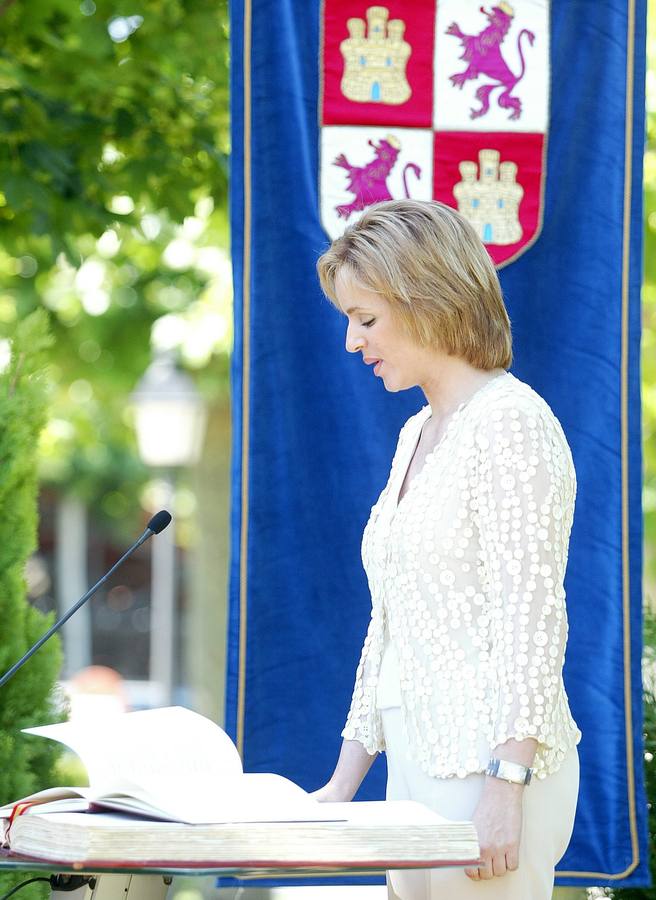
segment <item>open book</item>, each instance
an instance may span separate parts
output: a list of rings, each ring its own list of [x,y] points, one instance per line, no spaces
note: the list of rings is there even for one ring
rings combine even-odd
[[[356,803],[319,803],[298,786],[281,776],[270,774],[244,774],[238,752],[229,738],[216,724],[188,710],[178,707],[115,715],[94,726],[64,723],[25,730],[62,742],[78,753],[87,769],[90,785],[85,788],[53,788],[0,807],[1,842],[13,852],[60,863],[223,866],[236,868],[297,867],[322,869],[349,867],[385,868],[474,864],[478,857],[477,835],[472,823],[448,821],[420,804],[411,801]]]
[[[79,756],[87,771],[90,786],[51,788],[0,808],[0,818],[9,818],[17,803],[30,812],[81,811],[100,808],[134,813],[160,819],[194,824],[244,821],[321,821],[336,819],[328,805],[319,803],[292,781],[275,774],[245,774],[237,749],[227,734],[210,720],[181,706],[113,715],[92,725],[70,722],[25,729],[26,733],[43,736],[64,743]]]

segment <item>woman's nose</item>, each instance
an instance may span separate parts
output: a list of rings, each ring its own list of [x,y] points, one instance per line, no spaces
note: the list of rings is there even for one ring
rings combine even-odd
[[[349,325],[347,328],[345,346],[347,351],[352,353],[360,351],[364,345],[364,341],[363,337],[354,326]]]

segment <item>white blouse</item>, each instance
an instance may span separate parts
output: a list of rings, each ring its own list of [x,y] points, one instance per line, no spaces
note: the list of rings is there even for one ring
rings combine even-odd
[[[382,655],[388,635],[398,661],[400,707],[413,757],[426,773],[439,778],[485,771],[492,749],[510,739],[537,738],[538,744],[534,765],[537,778],[553,773],[582,736],[571,716],[562,673],[568,628],[563,585],[577,484],[570,451],[559,422],[543,398],[508,372],[489,381],[455,411],[439,444],[431,451],[399,502],[399,493],[423,427],[431,413],[429,405],[409,419],[401,431],[387,484],[373,508],[363,536],[362,555],[372,597],[372,614],[356,676],[352,702],[342,737],[361,742],[370,753],[385,750],[377,692]]]

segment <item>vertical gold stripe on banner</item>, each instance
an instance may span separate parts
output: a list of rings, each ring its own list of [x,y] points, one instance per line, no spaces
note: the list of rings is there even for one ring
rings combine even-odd
[[[631,650],[631,602],[629,526],[630,522],[629,493],[629,323],[630,254],[632,191],[633,121],[635,0],[628,0],[625,147],[623,246],[621,346],[621,453],[622,523],[623,625],[625,686],[625,728],[627,751],[627,785],[632,853],[631,871],[639,864],[639,850],[635,803],[635,777],[633,743]]]
[[[243,155],[244,159],[243,182],[244,204],[243,214],[242,337],[242,430],[241,434],[240,561],[238,690],[237,703],[236,745],[242,760],[244,752],[244,729],[246,673],[248,570],[249,482],[250,391],[250,302],[251,272],[251,215],[252,195],[251,172],[251,67],[252,11],[251,0],[245,0],[243,24]]]
[[[635,798],[635,767],[633,747],[632,688],[631,663],[631,602],[629,527],[629,375],[629,305],[631,214],[632,203],[633,115],[635,50],[635,0],[628,0],[627,13],[627,47],[624,150],[625,156],[622,250],[621,297],[621,344],[620,389],[621,487],[622,601],[623,623],[624,695],[627,784],[627,794],[632,855],[631,864],[623,871],[618,873],[558,871],[558,876],[618,880],[626,877],[638,867],[640,860]]]

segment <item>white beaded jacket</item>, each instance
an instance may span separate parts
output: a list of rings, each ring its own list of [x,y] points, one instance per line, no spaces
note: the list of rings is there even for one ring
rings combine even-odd
[[[361,742],[370,754],[385,749],[380,712],[376,707],[376,689],[387,634],[398,656],[402,718],[414,759],[427,774],[437,777],[463,776],[485,770],[492,749],[510,739],[536,738],[535,775],[542,778],[556,771],[567,753],[582,737],[571,715],[562,675],[568,628],[563,585],[576,491],[576,479],[570,450],[560,425],[546,401],[507,371],[488,382],[452,414],[442,440],[430,453],[399,502],[400,490],[424,425],[432,412],[427,405],[402,427],[387,484],[373,508],[363,536],[362,555],[371,594],[372,610],[343,737]]]

